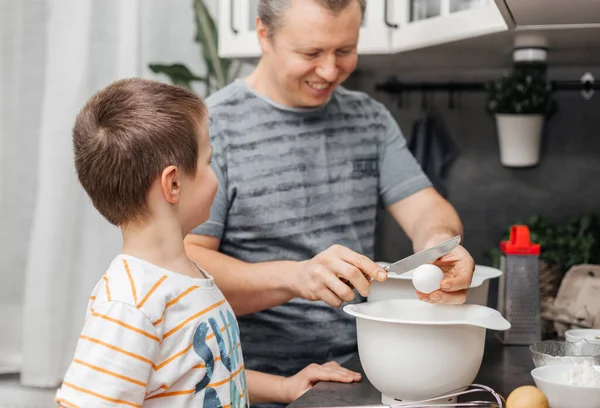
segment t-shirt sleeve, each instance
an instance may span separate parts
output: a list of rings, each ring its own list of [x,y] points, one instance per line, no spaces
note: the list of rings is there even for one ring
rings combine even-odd
[[[211,166],[217,177],[218,181],[218,189],[213,203],[211,207],[209,219],[204,223],[193,229],[191,233],[212,236],[218,238],[222,238],[224,227],[228,213],[230,202],[228,195],[227,182],[227,166],[223,150],[221,137],[216,137],[211,137],[211,143],[213,150],[213,158]],[[211,133],[214,131],[211,128]]]
[[[160,344],[160,340],[153,325],[145,315],[135,307],[121,302],[108,301],[99,305],[89,314],[80,336],[73,359],[65,375],[64,380],[56,396],[56,401],[67,407],[112,407],[121,406],[141,407],[146,395],[147,382],[153,368],[153,361]]]
[[[379,144],[378,156],[380,173],[379,186],[379,195],[384,206],[388,206],[409,196],[425,188],[432,186],[432,184],[413,155],[407,147],[407,143],[398,125],[395,120],[387,109],[383,108],[382,120],[386,130]]]

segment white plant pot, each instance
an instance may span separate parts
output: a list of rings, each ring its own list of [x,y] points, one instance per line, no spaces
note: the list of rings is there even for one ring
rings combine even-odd
[[[542,131],[544,122],[544,115],[538,114],[496,114],[496,121],[499,143],[501,163],[505,166],[512,167],[523,167],[534,166],[539,162]]]

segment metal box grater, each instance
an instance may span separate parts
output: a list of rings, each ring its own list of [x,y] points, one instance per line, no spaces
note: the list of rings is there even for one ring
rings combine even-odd
[[[503,316],[511,323],[511,328],[506,331],[497,333],[501,342],[508,345],[528,345],[541,340],[540,292],[539,273],[539,263],[540,245],[530,243],[529,229],[525,226],[512,226],[510,241],[503,241],[500,246],[502,251],[501,264],[502,275],[499,280],[498,309]]]

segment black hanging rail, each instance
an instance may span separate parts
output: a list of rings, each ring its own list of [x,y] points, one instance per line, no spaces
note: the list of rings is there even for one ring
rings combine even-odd
[[[395,94],[406,92],[454,92],[477,91],[485,91],[485,83],[473,82],[441,82],[437,83],[423,82],[411,82],[413,83],[402,82],[395,79],[391,79],[383,83],[376,84],[375,89],[379,91],[383,91],[388,93]]]
[[[376,84],[374,89],[393,94],[397,94],[405,92],[469,92],[485,91],[486,87],[486,82],[480,82],[402,82],[395,79],[391,79],[385,82]],[[583,81],[559,80],[549,82],[554,91],[583,91],[588,92],[592,90],[600,90],[600,82],[596,82],[592,79]]]
[[[486,91],[486,86],[487,82],[401,82],[396,78],[392,78],[385,82],[376,84],[374,89],[398,96],[398,107],[403,107],[405,103],[404,95],[413,92],[421,92],[421,107],[425,109],[429,104],[427,95],[436,92],[448,92],[448,108],[453,109],[455,105],[455,94],[465,92],[479,92]],[[590,73],[585,73],[579,81],[569,80],[561,80],[549,81],[552,91],[580,91],[585,100],[589,100],[593,95],[595,90],[600,90],[600,81],[596,82]]]
[[[551,81],[550,83],[553,90],[558,91],[584,91],[588,92],[592,90],[600,90],[600,82],[596,82],[592,80],[580,81],[575,81],[563,80],[561,81]]]

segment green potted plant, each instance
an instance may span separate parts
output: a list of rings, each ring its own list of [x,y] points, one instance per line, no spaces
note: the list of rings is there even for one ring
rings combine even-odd
[[[513,224],[527,225],[529,228],[531,241],[541,245],[541,252],[539,260],[540,288],[540,297],[542,316],[551,315],[555,298],[566,272],[575,265],[600,263],[600,222],[596,214],[585,214],[563,223],[538,215],[531,216],[526,222],[517,222]],[[497,246],[487,252],[493,266],[499,268],[500,264],[501,253]],[[542,317],[542,330],[545,335],[550,335],[555,332],[554,320]],[[508,226],[499,241],[509,239],[511,225]]]
[[[540,149],[544,119],[552,114],[556,106],[552,96],[552,86],[545,80],[545,69],[529,69],[516,66],[513,70],[504,74],[501,78],[491,81],[487,84],[488,97],[487,110],[495,117],[499,143],[501,164],[508,167],[526,167],[533,166],[539,163]]]
[[[517,221],[506,228],[500,240],[505,240],[509,239],[511,226],[516,224],[529,226],[531,241],[540,244],[543,249],[539,259],[552,264],[558,264],[564,274],[571,266],[587,263],[595,264],[600,263],[600,220],[596,214],[585,214],[562,223],[540,215],[533,215],[525,221]],[[500,251],[495,247],[489,254],[495,266],[499,266]]]
[[[518,221],[513,224],[525,225],[529,227],[531,241],[541,245],[540,264],[540,274],[542,286],[547,282],[547,291],[541,295],[554,296],[564,275],[571,267],[581,264],[600,264],[600,221],[596,214],[585,214],[562,223],[540,215],[531,216],[526,222]],[[488,251],[487,255],[491,260],[493,266],[499,267],[501,254],[499,249],[496,247]],[[511,226],[508,226],[499,241],[509,239]]]
[[[205,4],[203,0],[192,0],[196,31],[195,41],[200,45],[204,61],[206,65],[206,75],[198,75],[194,73],[184,65],[180,63],[168,64],[157,63],[149,64],[149,67],[152,72],[167,75],[173,84],[181,86],[191,90],[192,82],[200,82],[205,84],[205,97],[215,91],[222,88],[237,78],[243,66],[243,62],[239,60],[228,59],[219,57],[218,52],[218,32],[216,24]]]

